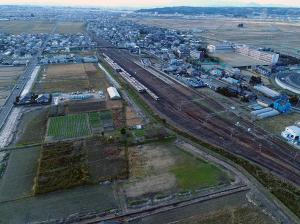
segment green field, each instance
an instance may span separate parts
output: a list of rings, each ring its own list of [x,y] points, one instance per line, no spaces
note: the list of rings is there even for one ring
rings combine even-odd
[[[197,162],[193,160],[190,161],[192,162],[189,162],[182,164],[177,165],[176,168],[172,169],[172,171],[175,175],[176,177],[177,183],[181,189],[186,190],[195,189],[199,187],[200,186],[204,187],[205,186],[210,187],[208,186],[213,186],[218,184],[218,178],[221,173],[217,168],[209,164],[199,161]]]
[[[219,185],[224,183],[228,183],[228,179],[227,175],[215,166],[200,159],[194,157],[188,153],[178,150],[172,152],[176,153],[177,163],[171,168],[171,172],[175,175],[177,184],[180,189],[185,190],[196,190],[200,188],[214,186]]]
[[[82,137],[91,135],[91,132],[88,120],[88,118],[87,114],[74,114],[70,115],[57,117],[53,117],[49,119],[48,129],[47,134],[48,139],[58,140],[72,138]]]
[[[91,128],[96,129],[101,128],[102,126],[102,122],[100,114],[100,112],[93,112],[88,114],[89,120],[89,121]]]

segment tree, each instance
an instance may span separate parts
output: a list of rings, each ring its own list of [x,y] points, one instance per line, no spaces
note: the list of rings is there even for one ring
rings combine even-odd
[[[257,85],[262,83],[261,77],[252,76],[250,79],[249,84],[253,85]]]
[[[293,105],[297,105],[297,104],[299,101],[299,97],[296,95],[292,95],[294,96],[290,96],[289,99],[290,103]]]
[[[122,128],[120,131],[121,134],[124,135],[126,134],[126,128]]]

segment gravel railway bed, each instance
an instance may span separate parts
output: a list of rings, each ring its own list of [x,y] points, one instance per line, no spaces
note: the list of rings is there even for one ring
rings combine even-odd
[[[241,156],[258,164],[274,172],[290,181],[300,185],[300,164],[295,157],[297,151],[286,144],[275,138],[270,137],[264,130],[257,128],[252,132],[247,131],[247,129],[237,126],[232,122],[222,118],[222,114],[210,117],[211,113],[223,111],[226,109],[215,100],[203,94],[196,93],[192,90],[178,84],[174,87],[167,84],[130,60],[128,56],[123,51],[111,48],[112,49],[101,49],[101,52],[107,55],[143,84],[160,97],[160,101],[155,101],[150,97],[145,94],[141,94],[144,99],[160,114],[180,128],[188,132],[194,136],[209,143]],[[237,119],[250,128],[253,124],[239,117],[232,113],[232,117]],[[208,106],[202,106],[192,101],[200,97],[203,98]],[[98,44],[106,46],[109,45],[106,41],[98,40]],[[185,107],[180,106],[182,102],[190,102]]]

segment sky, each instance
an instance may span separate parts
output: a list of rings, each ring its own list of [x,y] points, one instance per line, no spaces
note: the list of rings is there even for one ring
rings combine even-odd
[[[59,6],[63,5],[72,6],[90,6],[113,7],[120,7],[147,8],[152,7],[175,6],[180,6],[184,5],[191,6],[243,6],[243,5],[255,3],[255,4],[277,6],[285,6],[300,7],[300,0],[0,0],[0,4],[26,4],[49,5],[54,5]]]

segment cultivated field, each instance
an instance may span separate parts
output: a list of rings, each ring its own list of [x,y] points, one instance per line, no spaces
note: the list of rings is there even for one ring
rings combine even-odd
[[[59,22],[57,25],[56,32],[59,33],[83,33],[85,31],[84,27],[84,23],[80,22]]]
[[[146,197],[146,198],[150,195],[157,195],[157,197],[173,194],[177,192],[194,192],[197,190],[217,185],[229,183],[227,175],[214,166],[196,158],[189,154],[185,153],[171,143],[165,144],[156,144],[144,145],[142,148],[138,147],[133,147],[129,148],[129,158],[130,176],[128,182],[124,184],[125,195],[129,200],[134,199]]]
[[[168,28],[180,29],[181,30],[192,30],[197,33],[202,37],[205,37],[204,41],[210,42],[216,40],[224,40],[261,47],[270,47],[283,53],[291,53],[300,56],[300,41],[298,37],[300,34],[300,23],[278,22],[257,20],[241,19],[215,18],[206,18],[192,19],[168,17],[161,18],[149,17],[139,17],[132,19],[137,22],[140,23]],[[238,23],[244,23],[244,28],[238,28]]]
[[[0,106],[2,106],[5,102],[6,99],[9,95],[16,82],[19,77],[23,72],[24,71],[24,67],[0,67]]]
[[[55,117],[51,117],[49,120],[47,132],[47,140],[59,140],[63,139],[74,138],[83,137],[91,135],[91,131],[90,129],[89,122],[87,114],[73,114],[71,115]]]
[[[108,185],[90,185],[88,186],[77,187],[61,192],[61,191],[49,193],[45,195],[40,195],[33,197],[25,198],[18,200],[5,202],[0,204],[0,223],[4,223],[17,224],[27,222],[31,223],[37,221],[43,221],[49,219],[61,219],[76,213],[80,214],[87,212],[101,212],[116,208],[118,208],[118,204],[114,198],[112,186]]]
[[[16,144],[22,144],[20,145],[31,144],[40,143],[44,141],[45,136],[47,127],[47,123],[49,112],[50,111],[46,108],[42,108],[44,109],[31,109],[25,113],[24,113],[22,118],[20,121],[17,132],[16,137]],[[35,131],[38,130],[40,131]]]
[[[0,32],[4,32],[13,34],[28,33],[50,33],[52,29],[53,29],[55,24],[53,22],[45,21],[0,21]]]
[[[99,137],[96,137],[87,139],[86,143],[88,164],[88,170],[90,177],[91,182],[96,183],[103,181],[110,181],[124,179],[128,179],[128,160],[125,147],[118,143],[107,143],[104,141],[99,140]]]
[[[75,186],[82,185],[87,183],[89,178],[88,173],[86,154],[86,150],[85,145],[83,141],[74,141],[72,142],[63,142],[46,144],[42,146],[42,151],[40,159],[39,166],[35,183],[34,188],[35,194],[39,194],[53,191],[57,190],[70,188]]]
[[[126,125],[129,127],[131,127],[142,124],[142,121],[131,107],[126,107]]]
[[[105,90],[109,85],[106,79],[105,74],[101,71],[93,64],[65,64],[61,65],[48,65],[43,68],[38,80],[35,85],[33,91],[38,93],[47,92],[51,93],[60,92],[67,92],[65,93],[73,92],[91,90]]]
[[[0,21],[0,32],[4,32],[13,34],[28,33],[51,33],[54,27],[55,29],[55,24],[54,22],[46,21]],[[84,23],[80,22],[57,22],[57,25],[55,31],[57,33],[83,33],[84,31]]]
[[[5,201],[15,200],[19,199],[33,195],[32,187],[34,183],[34,179],[37,170],[38,160],[40,153],[40,147],[31,147],[29,148],[25,148],[12,151],[11,152],[9,157],[8,164],[6,171],[4,175],[0,180],[0,204]],[[0,216],[0,224],[1,222],[1,214]]]

